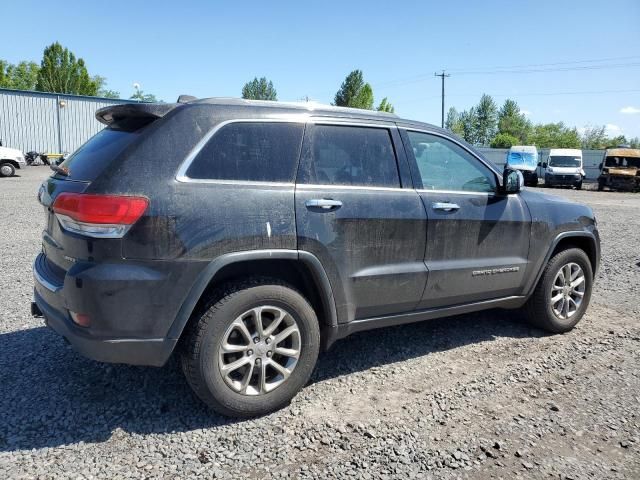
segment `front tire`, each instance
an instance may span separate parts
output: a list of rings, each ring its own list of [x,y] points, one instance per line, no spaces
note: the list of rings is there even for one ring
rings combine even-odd
[[[14,175],[15,173],[15,166],[8,162],[2,162],[4,163],[0,163],[0,176],[3,177],[10,177]]]
[[[275,280],[260,280],[249,283],[231,285],[212,302],[199,317],[193,318],[185,337],[182,359],[183,370],[190,385],[201,400],[217,412],[230,417],[250,417],[266,414],[286,406],[310,378],[316,363],[320,342],[319,324],[315,312],[307,300],[296,290]]]
[[[593,275],[590,260],[584,251],[578,248],[569,248],[558,253],[550,259],[532,295],[525,305],[524,310],[531,324],[553,333],[564,333],[573,329],[583,316],[589,304],[592,289]]]

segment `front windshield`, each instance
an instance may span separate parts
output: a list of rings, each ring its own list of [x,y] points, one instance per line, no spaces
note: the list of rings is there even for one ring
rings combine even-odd
[[[605,166],[610,167],[623,167],[621,168],[629,167],[633,167],[640,168],[640,157],[607,157],[605,162]]]
[[[554,156],[549,158],[548,165],[554,167],[581,167],[581,158],[577,157],[569,156]]]
[[[533,153],[527,152],[510,152],[508,156],[507,161],[508,165],[515,167],[521,166],[536,167],[538,162],[537,155]]]

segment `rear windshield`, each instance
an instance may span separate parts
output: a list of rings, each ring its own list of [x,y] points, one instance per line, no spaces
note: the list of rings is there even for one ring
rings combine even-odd
[[[100,173],[104,171],[117,156],[140,135],[141,129],[133,132],[109,128],[105,128],[80,147],[59,166],[68,172],[68,175],[56,174],[57,178],[73,180],[92,181],[96,179]]]

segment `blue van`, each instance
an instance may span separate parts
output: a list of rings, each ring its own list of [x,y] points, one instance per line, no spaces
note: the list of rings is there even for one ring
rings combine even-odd
[[[538,152],[536,146],[512,146],[507,153],[506,162],[507,167],[521,171],[524,177],[525,185],[534,186],[538,185],[537,167],[538,165]]]

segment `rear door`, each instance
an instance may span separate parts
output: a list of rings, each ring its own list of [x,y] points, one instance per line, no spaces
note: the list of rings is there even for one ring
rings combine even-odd
[[[310,123],[306,129],[296,187],[296,224],[299,249],[310,252],[320,260],[328,274],[333,290],[340,322],[412,311],[420,299],[426,283],[426,269],[423,261],[426,237],[426,215],[420,199],[409,180],[408,167],[399,135],[395,126],[383,125],[357,125]]]
[[[498,192],[498,175],[471,152],[456,142],[438,133],[406,130],[402,132],[410,162],[419,188],[418,192],[427,211],[428,221],[425,262],[430,274],[419,308],[436,308],[521,294],[528,257],[531,218],[525,203],[518,195],[504,195]]]

